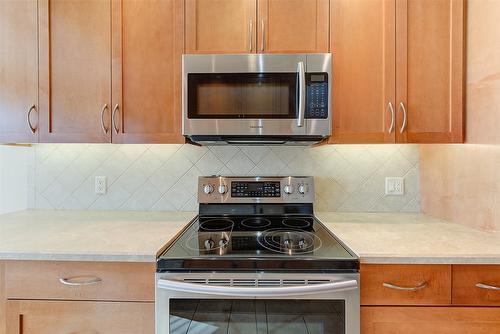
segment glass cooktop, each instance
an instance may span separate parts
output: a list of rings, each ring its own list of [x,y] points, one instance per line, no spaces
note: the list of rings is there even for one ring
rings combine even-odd
[[[282,215],[284,216],[205,216],[196,218],[188,227],[166,250],[158,259],[157,266],[158,272],[173,271],[249,270],[266,271],[294,271],[347,272],[359,269],[359,262],[356,256],[348,249],[316,219],[312,216]]]

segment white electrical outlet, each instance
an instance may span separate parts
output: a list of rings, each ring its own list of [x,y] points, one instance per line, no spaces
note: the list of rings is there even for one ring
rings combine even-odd
[[[95,179],[95,193],[98,194],[105,194],[107,190],[107,181],[106,176],[96,176]]]
[[[385,194],[388,195],[396,195],[401,196],[399,195],[404,195],[404,178],[402,177],[386,177],[385,182]]]

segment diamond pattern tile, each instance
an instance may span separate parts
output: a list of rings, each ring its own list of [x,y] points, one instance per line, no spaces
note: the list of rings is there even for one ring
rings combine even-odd
[[[331,145],[314,148],[275,146],[224,146],[202,147],[190,145],[121,145],[99,144],[35,144],[35,169],[33,182],[35,189],[34,207],[42,209],[148,210],[183,211],[197,211],[197,176],[217,174],[226,175],[313,175],[316,179],[316,209],[331,211],[369,211],[376,212],[393,211],[420,212],[419,169],[419,145]],[[384,196],[385,176],[405,176],[405,196]],[[108,189],[105,195],[94,194],[94,176],[106,176],[108,180]]]

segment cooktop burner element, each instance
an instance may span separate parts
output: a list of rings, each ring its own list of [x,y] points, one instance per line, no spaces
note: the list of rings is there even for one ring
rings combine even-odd
[[[266,228],[270,226],[272,222],[268,219],[260,217],[255,217],[257,218],[247,218],[242,220],[241,223],[242,226],[248,228],[253,229],[257,229],[257,230]]]
[[[281,271],[332,272],[356,272],[359,268],[359,260],[313,215],[314,185],[310,177],[271,177],[267,178],[255,177],[200,177],[199,182],[199,191],[200,213],[157,260],[157,268],[158,272],[183,271]],[[271,190],[274,196],[266,196]]]

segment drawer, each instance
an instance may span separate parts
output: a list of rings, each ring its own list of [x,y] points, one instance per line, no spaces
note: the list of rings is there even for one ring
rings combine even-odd
[[[500,265],[454,265],[452,269],[453,278],[452,293],[452,300],[453,304],[462,305],[473,305],[496,306],[500,306]]]
[[[369,264],[361,266],[360,274],[361,286],[361,305],[446,305],[451,304],[451,266],[447,265],[374,265]]]
[[[71,262],[49,261],[14,261],[5,263],[5,292],[7,299],[47,299],[70,300],[136,301],[154,301],[155,266],[151,263],[125,263],[103,262]]]
[[[500,322],[499,311],[497,308],[485,307],[426,307],[370,306],[361,307],[361,333],[364,334],[437,334],[487,334],[500,333]]]
[[[41,334],[86,333],[127,334],[154,334],[154,302],[106,302],[84,301],[50,301],[28,300],[9,300],[7,304],[7,333]]]

